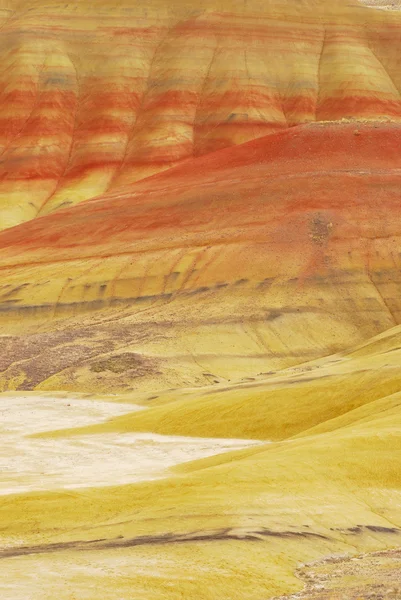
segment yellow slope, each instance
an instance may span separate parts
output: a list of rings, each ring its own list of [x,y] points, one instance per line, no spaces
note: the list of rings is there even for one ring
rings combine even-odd
[[[180,473],[168,479],[134,486],[23,495],[0,500],[0,518],[3,525],[1,536],[18,547],[23,537],[25,545],[74,542],[63,554],[66,567],[76,560],[116,560],[124,552],[133,562],[157,560],[169,564],[169,579],[174,581],[174,589],[167,591],[167,576],[148,576],[146,599],[183,598],[192,593],[203,599],[221,598],[225,599],[270,597],[274,594],[298,588],[292,572],[298,562],[336,553],[369,551],[400,544],[401,506],[400,499],[401,409],[395,407],[388,413],[332,432],[274,444],[201,461],[180,468]],[[61,555],[57,549],[41,548],[39,558],[28,547],[25,565],[54,565]],[[104,598],[116,598],[125,584],[118,576],[118,564],[109,579]],[[141,593],[144,576],[130,573],[130,584],[133,595]],[[85,549],[83,541],[102,540],[93,543],[90,551]],[[160,536],[171,533],[171,540],[161,544]],[[154,536],[145,543],[142,536]],[[4,559],[7,566],[11,559]]]
[[[292,437],[379,399],[384,398],[401,390],[401,328],[397,327],[349,353],[328,358],[281,371],[264,380],[217,388],[206,388],[161,394],[149,404],[149,410],[115,419],[104,424],[71,432],[151,431],[156,433],[193,436],[247,438],[273,440],[280,440]]]
[[[0,499],[0,513],[3,566],[15,571],[13,552],[27,554],[20,559],[27,569],[55,570],[62,560],[65,578],[73,577],[73,590],[84,590],[90,600],[96,599],[96,573],[76,574],[79,562],[103,564],[102,597],[112,600],[128,595],[149,600],[172,600],[194,597],[204,600],[260,599],[300,588],[293,571],[299,562],[313,560],[332,554],[368,552],[401,545],[401,453],[400,328],[396,328],[345,355],[335,356],[281,372],[265,381],[210,393],[204,390],[181,392],[181,399],[175,400],[172,392],[153,401],[160,404],[142,414],[114,421],[85,431],[142,430],[181,433],[247,435],[278,440],[253,448],[181,465],[168,479],[120,487],[25,494]],[[60,591],[62,600],[71,598]]]

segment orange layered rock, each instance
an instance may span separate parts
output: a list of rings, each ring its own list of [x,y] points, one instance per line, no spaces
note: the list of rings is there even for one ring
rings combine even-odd
[[[1,313],[7,332],[42,331],[40,345],[46,354],[49,344],[59,344],[59,337],[45,331],[64,331],[63,344],[71,342],[84,330],[83,357],[95,356],[106,353],[112,357],[128,350],[151,359],[152,367],[139,383],[146,386],[208,380],[208,374],[229,378],[239,372],[246,375],[303,361],[342,349],[401,322],[399,262],[400,242],[400,124],[309,124],[198,158],[136,184],[129,192],[111,194],[24,224],[0,234]],[[3,386],[25,371],[5,360]],[[6,340],[9,357],[19,341]],[[103,330],[96,343],[92,340],[98,326]],[[116,376],[116,387],[131,384]],[[181,371],[189,360],[191,365],[184,378]],[[61,386],[71,385],[71,372]],[[72,365],[63,358],[63,370]],[[97,386],[92,373],[90,385]],[[19,385],[28,385],[23,376]]]
[[[243,4],[227,0],[218,5],[207,0],[195,12],[191,4],[152,2],[145,7],[133,1],[108,2],[93,7],[88,3],[31,2],[29,11],[19,2],[8,4],[4,11],[0,55],[2,59],[0,110],[2,161],[0,168],[0,228],[5,228],[126,186],[188,159],[251,140],[307,122],[343,119],[388,119],[399,122],[401,113],[400,94],[401,84],[398,49],[401,39],[400,15],[330,0],[296,3],[287,1]]]

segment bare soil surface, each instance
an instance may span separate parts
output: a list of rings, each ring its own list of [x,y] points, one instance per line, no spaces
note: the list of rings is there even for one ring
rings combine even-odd
[[[299,593],[274,598],[273,600],[401,600],[401,549],[397,549],[361,555],[356,557],[332,557],[313,563],[300,566],[297,570],[297,575],[305,584],[304,590]]]
[[[400,0],[360,0],[361,3],[367,6],[374,8],[385,10],[401,10],[401,4]]]

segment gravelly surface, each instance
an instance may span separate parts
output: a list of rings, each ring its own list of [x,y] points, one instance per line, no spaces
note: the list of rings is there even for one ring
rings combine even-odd
[[[333,557],[318,562],[300,566],[297,571],[297,576],[306,584],[304,589],[301,593],[278,597],[272,600],[401,600],[401,550],[388,550],[388,551],[366,554],[355,557]]]

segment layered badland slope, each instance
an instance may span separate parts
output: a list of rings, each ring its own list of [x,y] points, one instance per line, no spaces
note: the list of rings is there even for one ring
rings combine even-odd
[[[140,388],[155,389],[228,380],[256,375],[345,349],[400,322],[400,156],[401,126],[395,123],[331,123],[304,125],[191,160],[175,168],[137,183],[133,188],[99,198],[4,231],[0,237],[1,284],[2,358],[2,389],[72,389],[84,391],[121,391]]]
[[[2,229],[114,190],[188,159],[308,122],[346,118],[399,120],[401,79],[399,66],[400,16],[343,1],[320,0],[251,2],[205,0],[197,7],[183,1],[168,3],[156,0],[143,4],[129,0],[86,2],[2,2],[0,56],[2,61],[0,111],[2,163],[0,173],[0,223]]]
[[[103,393],[103,400],[139,404],[147,409],[88,428],[46,433],[58,444],[74,435],[84,445],[90,437],[140,433],[261,440],[263,445],[183,466],[168,478],[136,485],[5,495],[0,504],[4,596],[15,599],[97,598],[100,585],[103,598],[260,600],[301,588],[295,570],[299,563],[333,555],[366,553],[401,544],[400,470],[401,178],[401,14],[356,3],[330,0],[204,1],[198,7],[186,2],[99,0],[95,2],[14,1],[0,3],[0,152],[0,391]],[[354,593],[334,582],[333,590],[309,589],[312,598],[337,598]],[[28,573],[42,573],[36,584]]]
[[[61,4],[56,2],[4,5],[2,30],[3,86],[0,108],[3,151],[0,167],[0,221],[3,228],[22,223],[0,234],[2,348],[1,389],[20,388],[124,390],[134,385],[158,388],[248,376],[344,349],[399,322],[398,261],[400,67],[401,16],[354,4],[322,1],[206,4],[196,9],[186,4],[115,2]]]

